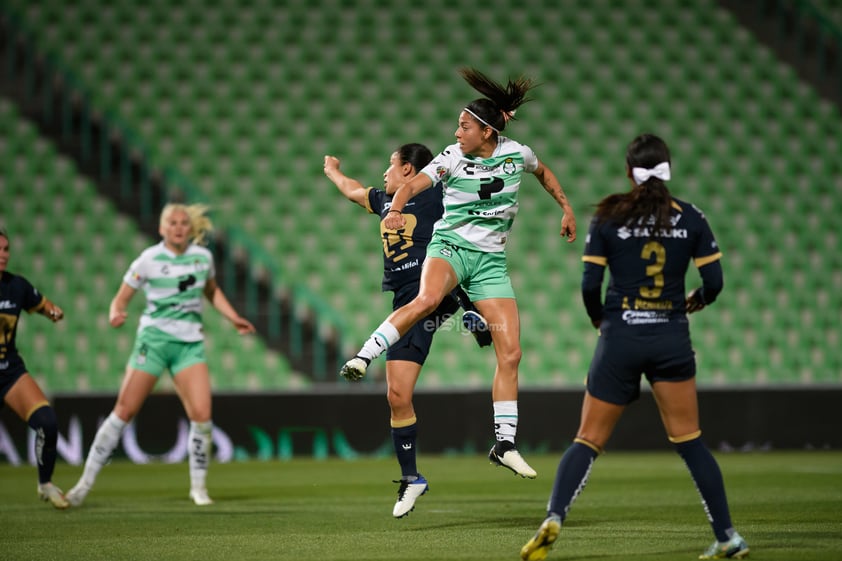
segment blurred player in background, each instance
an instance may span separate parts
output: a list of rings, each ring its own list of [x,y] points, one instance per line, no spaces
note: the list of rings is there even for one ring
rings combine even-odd
[[[397,500],[392,515],[398,518],[408,515],[413,509],[417,498],[428,490],[427,480],[418,472],[416,461],[417,420],[412,400],[413,392],[423,365],[431,347],[435,331],[457,311],[460,306],[464,308],[463,324],[475,337],[481,347],[491,345],[491,337],[484,320],[461,288],[457,286],[430,315],[410,328],[386,353],[387,396],[391,414],[390,423],[395,452],[402,472]],[[400,230],[386,230],[381,221],[381,233],[384,255],[383,291],[393,291],[393,310],[409,302],[418,294],[422,267],[435,222],[443,216],[442,185],[438,184],[407,202],[405,215],[410,224]],[[366,188],[358,181],[345,175],[340,169],[340,160],[330,155],[324,157],[324,172],[346,198],[382,218],[388,215],[394,193],[400,184],[414,177],[434,156],[423,144],[409,143],[401,146],[391,155],[388,167],[383,175],[384,189]]]
[[[159,231],[163,241],[146,249],[131,265],[109,308],[109,323],[117,329],[126,322],[129,302],[138,290],[144,289],[147,305],[140,321],[135,343],[114,409],[99,428],[89,452],[81,478],[66,497],[75,507],[82,503],[93,486],[98,474],[116,448],[124,428],[137,414],[163,372],[169,370],[190,423],[189,444],[190,498],[199,506],[212,504],[206,488],[206,478],[211,452],[211,384],[206,360],[202,328],[203,296],[242,334],[254,333],[255,329],[251,323],[236,312],[215,280],[215,268],[212,255],[204,246],[205,237],[212,227],[204,205],[167,204],[161,213]]]
[[[570,507],[584,487],[596,458],[603,450],[626,405],[638,399],[642,374],[649,380],[668,437],[687,466],[700,495],[716,540],[699,558],[704,559],[747,557],[749,546],[733,528],[720,468],[701,438],[695,381],[696,367],[687,314],[697,312],[713,302],[723,287],[721,253],[703,213],[692,204],[673,198],[664,182],[671,178],[669,149],[661,138],[646,133],[632,140],[626,154],[627,174],[632,186],[629,192],[606,196],[598,205],[588,233],[583,259],[582,295],[588,315],[600,334],[588,375],[580,425],[573,444],[565,451],[558,467],[546,517],[534,537],[520,551],[524,561],[542,561],[557,538]],[[685,276],[691,260],[699,270],[703,285],[685,297]],[[606,266],[611,278],[603,306],[601,292]]]
[[[35,456],[37,463],[39,481],[37,491],[40,498],[51,503],[55,508],[64,509],[70,506],[61,490],[51,482],[56,460],[58,432],[56,414],[38,385],[28,372],[24,362],[16,347],[16,335],[19,318],[22,311],[41,314],[55,323],[63,319],[63,311],[44,296],[23,277],[10,272],[6,269],[10,258],[10,244],[7,232],[0,227],[0,396],[2,400],[0,406],[7,405],[35,431]]]
[[[423,268],[419,294],[412,301],[395,311],[375,330],[355,357],[344,365],[340,373],[348,379],[361,379],[371,360],[383,353],[420,320],[429,315],[456,286],[461,284],[486,320],[492,335],[497,362],[492,388],[496,443],[489,453],[490,461],[523,477],[534,478],[537,474],[520,455],[515,446],[518,417],[518,371],[521,355],[518,307],[507,268],[505,248],[518,208],[518,193],[524,173],[532,173],[562,209],[561,235],[575,241],[576,227],[573,211],[556,177],[536,156],[531,148],[501,135],[517,108],[524,103],[533,82],[522,78],[503,86],[472,69],[462,69],[462,77],[485,97],[470,102],[460,113],[455,134],[457,142],[447,147],[415,177],[403,183],[396,191],[384,222],[385,229],[398,230],[412,226],[405,213],[411,199],[439,182],[444,184],[444,216],[436,223]]]

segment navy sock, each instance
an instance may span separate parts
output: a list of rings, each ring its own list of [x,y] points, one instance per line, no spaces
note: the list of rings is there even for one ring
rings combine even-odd
[[[732,524],[726,497],[723,479],[717,461],[699,437],[689,441],[675,444],[676,450],[685,462],[700,494],[706,514],[717,540],[721,542],[729,541],[728,531],[732,528]]]
[[[391,432],[396,456],[401,469],[402,477],[412,477],[417,476],[416,455],[417,423],[412,424],[404,427],[392,427]]]
[[[35,454],[39,476],[39,483],[43,484],[51,481],[57,456],[57,420],[54,410],[48,405],[44,405],[31,414],[27,421],[29,426],[36,432],[35,447]]]
[[[598,454],[595,450],[588,446],[579,442],[574,442],[565,452],[558,467],[548,507],[548,513],[554,513],[561,517],[562,521],[566,518],[568,512],[577,497],[585,487],[593,464]]]

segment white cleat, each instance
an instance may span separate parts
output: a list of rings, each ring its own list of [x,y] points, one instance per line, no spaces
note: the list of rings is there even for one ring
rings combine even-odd
[[[191,489],[189,496],[197,506],[206,506],[214,504],[214,501],[210,498],[206,489],[204,488],[200,488],[196,489]]]
[[[71,506],[61,490],[50,482],[42,484],[39,484],[37,488],[39,498],[44,501],[49,502],[57,509],[66,509]]]
[[[417,498],[426,493],[429,488],[427,480],[419,474],[417,479],[411,482],[405,480],[397,481],[401,484],[398,493],[398,499],[393,508],[393,516],[396,518],[401,518],[407,515],[414,509]]]
[[[73,506],[81,506],[91,489],[91,487],[84,485],[80,480],[65,496],[69,503]]]
[[[366,370],[369,362],[358,356],[357,356],[347,361],[340,370],[340,375],[350,381],[357,381],[361,379],[365,376]]]
[[[532,468],[526,462],[515,448],[510,448],[504,452],[500,453],[495,445],[489,452],[489,459],[494,465],[505,467],[521,477],[533,479],[537,477],[537,472]]]

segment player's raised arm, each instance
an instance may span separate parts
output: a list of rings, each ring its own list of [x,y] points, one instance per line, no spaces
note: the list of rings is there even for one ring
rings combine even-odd
[[[336,186],[343,195],[349,200],[361,206],[366,207],[366,193],[367,189],[357,180],[349,177],[340,170],[340,160],[333,156],[327,154],[324,158],[324,173]]]

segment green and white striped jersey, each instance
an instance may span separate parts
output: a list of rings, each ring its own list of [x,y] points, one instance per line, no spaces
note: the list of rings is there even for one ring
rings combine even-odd
[[[484,252],[504,252],[508,236],[518,211],[518,193],[523,172],[533,173],[538,168],[538,160],[532,149],[509,138],[500,136],[495,150],[491,157],[483,159],[464,154],[457,143],[447,147],[420,172],[430,177],[434,183],[440,181],[444,182],[444,215],[435,223],[434,236],[458,246]]]
[[[206,248],[191,244],[183,254],[178,255],[166,248],[163,241],[148,248],[132,263],[123,279],[126,284],[137,290],[142,288],[146,296],[146,307],[139,322],[138,333],[149,328],[155,328],[177,340],[188,342],[203,341],[202,318],[204,291],[207,280],[216,277],[212,254]]]

